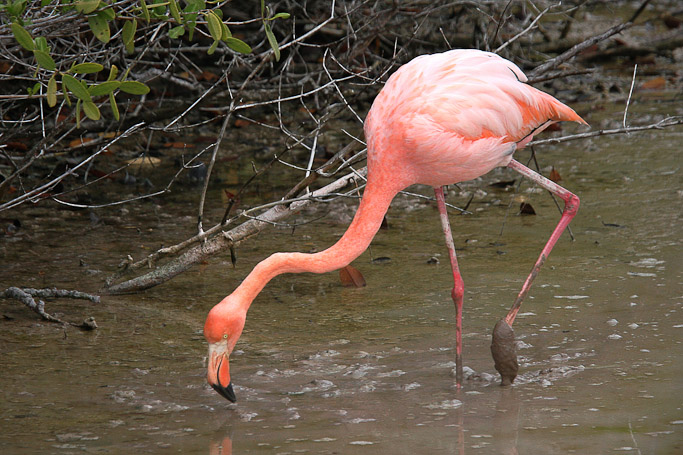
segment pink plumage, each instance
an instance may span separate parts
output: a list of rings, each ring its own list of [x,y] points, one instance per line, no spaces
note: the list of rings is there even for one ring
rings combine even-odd
[[[474,50],[453,50],[445,53],[420,56],[400,68],[390,78],[374,102],[365,122],[365,133],[368,144],[368,160],[370,168],[379,166],[388,161],[400,169],[393,174],[404,179],[399,184],[405,186],[416,183],[440,186],[476,178],[499,166],[507,166],[519,141],[531,138],[530,134],[548,122],[567,120],[583,122],[575,112],[551,96],[524,83],[528,79],[517,66],[495,54]]]
[[[510,384],[516,375],[517,363],[513,345],[510,341],[511,326],[531,283],[559,237],[578,209],[578,197],[511,159],[514,151],[529,142],[534,135],[553,122],[566,120],[585,123],[575,112],[552,97],[524,83],[527,78],[516,65],[494,54],[475,50],[454,50],[444,53],[418,57],[400,68],[391,76],[375,100],[365,122],[365,132],[368,149],[368,178],[362,201],[352,223],[339,241],[324,251],[314,254],[292,253],[275,253],[258,264],[237,288],[210,311],[203,331],[209,344],[208,382],[225,398],[235,402],[235,395],[231,384],[228,359],[243,329],[249,307],[258,294],[271,279],[279,274],[307,272],[322,273],[343,268],[364,252],[375,235],[394,196],[408,186],[418,183],[434,186],[453,271],[454,283],[452,295],[456,308],[456,358],[458,387],[462,383],[461,328],[464,285],[459,271],[446,210],[442,186],[476,178],[499,166],[508,166],[565,200],[565,211],[506,318],[497,323],[492,351],[504,384]]]

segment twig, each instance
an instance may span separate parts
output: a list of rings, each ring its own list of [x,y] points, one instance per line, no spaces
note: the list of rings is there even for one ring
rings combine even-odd
[[[71,322],[64,321],[46,312],[44,308],[46,304],[41,300],[35,302],[34,297],[45,298],[64,298],[85,299],[95,303],[100,303],[100,296],[93,295],[73,290],[66,290],[54,288],[41,289],[9,287],[2,294],[3,297],[19,300],[42,317],[46,321],[75,326],[87,330],[92,330],[98,328],[94,318],[90,317],[80,324]]]
[[[531,79],[536,78],[549,71],[556,68],[560,65],[584,50],[597,43],[632,26],[636,19],[650,2],[652,0],[645,0],[631,18],[626,22],[613,27],[600,34],[587,39],[554,58],[544,62],[526,75]]]
[[[672,126],[683,124],[683,116],[673,116],[671,117],[667,117],[655,123],[649,125],[611,129],[605,129],[583,133],[539,140],[535,140],[527,145],[531,146],[534,145],[555,144],[575,140],[599,136],[635,132],[656,129],[661,129]]]
[[[636,449],[638,454],[641,455],[642,455],[640,448],[639,448],[632,429],[632,425],[629,419],[628,425],[629,429],[629,433]]]
[[[626,122],[628,110],[630,103],[635,83],[637,70],[637,64],[635,64],[634,67],[633,75],[629,93],[628,96],[624,112],[623,120],[622,124],[625,129],[627,127]]]
[[[506,47],[518,39],[532,29],[545,13],[551,9],[560,5],[560,3],[549,6],[539,13],[535,19],[531,23],[529,26],[507,41],[500,46],[493,52],[497,54]]]

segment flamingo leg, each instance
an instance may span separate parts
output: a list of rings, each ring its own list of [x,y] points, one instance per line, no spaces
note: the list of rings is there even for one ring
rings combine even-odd
[[[464,290],[464,283],[459,270],[453,238],[446,206],[443,187],[434,188],[441,221],[442,228],[449,253],[449,257],[453,273],[454,285],[451,295],[455,305],[456,317],[456,378],[457,388],[461,387],[463,379],[462,350],[462,314]]]
[[[523,286],[506,317],[505,320],[511,327],[524,299],[527,295],[533,281],[539,272],[554,246],[577,212],[579,207],[580,202],[578,197],[569,191],[552,181],[546,178],[513,159],[508,166],[560,198],[565,201],[565,206],[561,218],[533,267]]]
[[[577,212],[579,205],[579,198],[567,190],[516,161],[512,159],[508,166],[565,201],[565,206],[560,220],[538,258],[506,317],[500,320],[494,327],[491,346],[495,367],[501,376],[501,386],[511,385],[517,375],[518,369],[514,332],[512,325],[524,299],[527,295],[533,281],[559,238]]]

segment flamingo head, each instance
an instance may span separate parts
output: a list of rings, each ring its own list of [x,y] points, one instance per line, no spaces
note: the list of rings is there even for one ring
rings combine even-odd
[[[229,356],[232,352],[242,332],[245,323],[246,313],[237,309],[236,305],[232,304],[229,297],[214,307],[209,313],[204,326],[204,335],[209,345],[207,379],[212,388],[222,396],[232,402],[236,402],[236,398],[231,381],[229,367]]]

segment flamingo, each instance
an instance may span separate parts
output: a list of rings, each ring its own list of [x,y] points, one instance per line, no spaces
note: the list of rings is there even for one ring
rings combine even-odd
[[[344,234],[334,245],[319,253],[278,252],[259,262],[237,288],[209,311],[203,332],[209,345],[207,382],[221,395],[232,402],[236,401],[229,370],[229,358],[244,328],[247,312],[254,299],[269,281],[279,274],[308,272],[323,273],[343,268],[364,252],[377,232],[393,198],[402,190],[415,183],[433,186],[449,255],[454,283],[451,295],[456,310],[456,376],[457,388],[463,383],[462,352],[462,315],[464,284],[460,273],[444,198],[444,186],[476,178],[498,167],[509,167],[564,200],[565,206],[559,221],[507,315],[496,324],[491,347],[496,368],[501,375],[503,385],[512,383],[517,373],[517,366],[512,325],[532,282],[555,244],[578,210],[580,198],[513,159],[513,153],[531,141],[533,137],[554,122],[563,121],[586,122],[570,108],[551,96],[526,84],[527,78],[515,64],[495,54],[477,50],[451,50],[443,53],[419,56],[401,67],[390,77],[374,101],[364,123],[364,130],[367,143],[367,184],[355,217]]]

